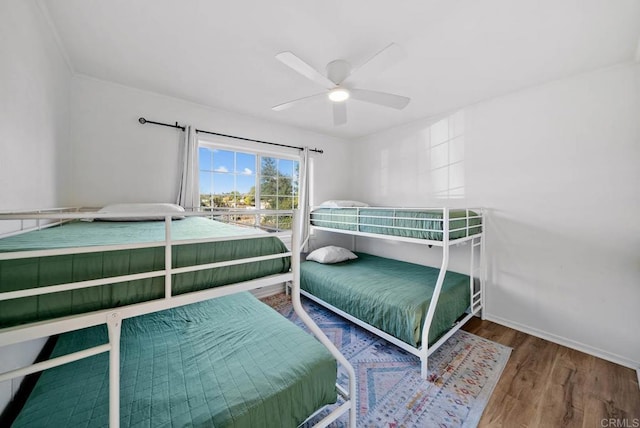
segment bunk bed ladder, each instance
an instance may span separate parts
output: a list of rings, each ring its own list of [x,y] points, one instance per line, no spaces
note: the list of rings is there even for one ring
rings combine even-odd
[[[473,237],[471,241],[470,274],[470,292],[471,300],[470,298],[471,313],[474,314],[483,307],[483,284],[484,286],[482,263],[483,265],[483,244],[481,236]],[[476,248],[479,252],[479,260],[476,259]],[[476,277],[478,280],[478,286],[476,292]]]

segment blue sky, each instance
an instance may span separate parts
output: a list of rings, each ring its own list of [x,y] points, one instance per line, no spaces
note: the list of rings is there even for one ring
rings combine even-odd
[[[199,147],[200,193],[227,193],[235,189],[242,193],[248,192],[251,187],[255,185],[256,162],[257,156],[254,154]],[[277,166],[279,174],[286,175],[293,177],[295,173],[295,167],[296,161],[285,159],[277,159]]]

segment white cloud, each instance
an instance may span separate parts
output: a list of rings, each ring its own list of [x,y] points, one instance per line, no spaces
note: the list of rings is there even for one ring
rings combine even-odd
[[[221,172],[224,173],[229,172],[227,168],[225,166],[221,166],[217,168],[213,171],[217,172]]]
[[[245,175],[250,175],[254,172],[252,170],[248,168],[244,168],[243,173]]]

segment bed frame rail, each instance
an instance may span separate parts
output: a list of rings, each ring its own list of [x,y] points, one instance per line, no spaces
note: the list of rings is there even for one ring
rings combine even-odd
[[[310,221],[316,221],[329,224],[331,226],[320,226],[310,225],[314,230],[318,230],[367,237],[439,246],[443,246],[453,243],[457,244],[468,241],[481,234],[483,215],[481,208],[470,208],[464,209],[465,215],[461,217],[450,218],[450,208],[406,208],[372,207],[334,208],[314,206],[310,215]],[[443,234],[447,234],[448,244],[444,243],[445,239],[435,240],[388,234],[359,231],[361,226],[393,230],[399,233],[421,232]],[[423,227],[409,227],[396,224],[396,221],[411,221],[415,222],[424,221],[434,222],[440,226],[435,228]],[[314,213],[313,209],[324,209],[351,211],[355,209],[355,213],[349,212],[342,213],[336,212],[331,213],[330,216],[339,216],[345,218],[344,220],[327,219],[325,213]],[[408,217],[396,213],[408,211],[439,214],[441,218],[436,217],[432,218]],[[392,225],[361,222],[361,218],[371,219],[394,220]],[[381,215],[361,214],[362,209],[387,211],[390,215]],[[450,234],[455,232],[464,232],[464,236],[457,238],[449,238]],[[464,226],[451,228],[451,222],[460,222],[465,221]],[[479,220],[480,224],[471,224],[473,220]],[[344,229],[345,226],[355,228],[355,230]]]
[[[165,247],[165,269],[132,275],[126,275],[87,281],[83,281],[18,291],[0,293],[0,301],[57,292],[105,285],[137,279],[165,276],[165,298],[115,308],[69,316],[12,327],[0,329],[0,346],[8,345],[103,324],[107,326],[109,343],[51,359],[0,374],[0,382],[55,367],[105,352],[109,352],[109,426],[113,428],[120,427],[120,335],[122,320],[133,317],[271,285],[290,282],[294,284],[294,309],[301,319],[347,371],[349,375],[349,392],[336,385],[345,402],[314,426],[324,427],[348,411],[350,426],[355,428],[355,371],[346,359],[305,312],[300,303],[299,292],[299,282],[300,244],[297,233],[300,222],[298,211],[293,211],[293,227],[292,232],[249,235],[226,238],[173,241],[171,235],[171,223],[175,213],[164,215],[165,227],[165,241],[151,243],[86,247],[4,253],[0,253],[0,260],[103,251],[111,251],[134,248]],[[172,247],[176,245],[241,239],[271,237],[275,236],[291,238],[292,251],[271,255],[175,268],[171,266]],[[209,269],[291,256],[291,271],[233,284],[172,296],[171,279],[172,274]],[[46,212],[0,213],[0,220],[33,219],[59,220],[56,224],[73,219],[118,217],[122,218],[140,216],[140,213],[100,214],[65,209]],[[213,216],[212,212],[184,212],[184,216]],[[250,214],[283,214],[281,211],[252,210]],[[228,215],[231,211],[225,210],[223,214]],[[238,209],[239,213],[247,213]],[[26,229],[16,233],[24,233]]]

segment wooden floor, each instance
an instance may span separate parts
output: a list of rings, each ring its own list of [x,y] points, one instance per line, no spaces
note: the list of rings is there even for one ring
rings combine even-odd
[[[636,371],[491,322],[473,318],[462,329],[513,348],[510,359],[480,421],[479,427],[582,427],[589,428],[640,427],[640,392]]]

